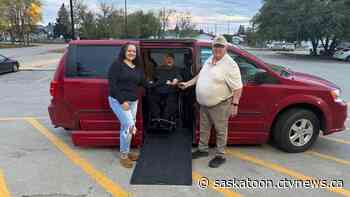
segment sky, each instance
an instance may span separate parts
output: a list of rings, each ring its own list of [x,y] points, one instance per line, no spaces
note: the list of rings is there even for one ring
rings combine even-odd
[[[128,13],[140,9],[147,11],[148,10],[158,10],[162,8],[171,9],[175,9],[181,12],[190,12],[192,16],[192,21],[196,24],[198,28],[201,28],[211,32],[223,33],[237,31],[239,25],[242,24],[248,26],[250,20],[258,11],[262,5],[262,0],[127,0]],[[47,24],[49,22],[55,22],[58,10],[62,3],[69,5],[69,0],[43,0],[43,24]],[[117,8],[124,9],[124,0],[83,0],[91,11],[98,12],[98,7],[101,2],[112,4]],[[175,16],[171,21],[175,25]],[[216,26],[213,24],[216,23]]]

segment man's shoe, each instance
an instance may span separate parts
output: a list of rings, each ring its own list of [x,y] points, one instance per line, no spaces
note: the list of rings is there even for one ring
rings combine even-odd
[[[120,158],[120,163],[123,167],[128,168],[132,168],[133,164],[133,162],[127,157],[125,158]]]
[[[130,153],[129,152],[128,157],[131,161],[137,161],[139,157],[139,154],[135,153]]]
[[[226,162],[226,158],[223,156],[215,156],[209,163],[209,167],[213,168],[217,168],[219,167]]]
[[[200,151],[198,150],[192,153],[192,159],[197,159],[198,158],[205,157],[209,156],[209,152],[205,151]]]

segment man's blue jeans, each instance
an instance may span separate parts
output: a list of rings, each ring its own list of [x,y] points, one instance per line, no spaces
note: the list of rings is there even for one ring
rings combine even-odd
[[[114,99],[114,98],[110,96],[108,97],[109,103],[109,104],[114,113],[117,117],[120,123],[120,151],[122,154],[126,154],[130,152],[130,147],[132,133],[131,135],[131,129],[129,129],[136,125],[135,124],[136,119],[137,105],[138,101],[129,101],[129,110],[125,111],[122,107],[118,100]]]

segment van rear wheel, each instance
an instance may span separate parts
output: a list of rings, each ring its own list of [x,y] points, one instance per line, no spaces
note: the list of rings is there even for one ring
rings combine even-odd
[[[286,152],[294,153],[303,152],[311,147],[318,137],[320,128],[319,124],[320,125],[318,117],[311,111],[305,109],[299,108],[294,108],[296,109],[291,109],[283,113],[278,119],[273,130],[274,141],[279,148]]]

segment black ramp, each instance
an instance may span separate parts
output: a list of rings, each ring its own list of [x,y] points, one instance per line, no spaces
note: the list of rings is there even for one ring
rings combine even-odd
[[[192,158],[191,154],[192,144],[192,135],[191,130],[180,128],[172,132],[162,132],[146,133],[143,145],[140,152],[140,156],[137,162],[131,178],[130,184],[145,185],[192,185]]]

